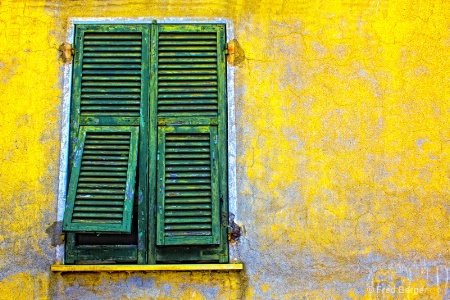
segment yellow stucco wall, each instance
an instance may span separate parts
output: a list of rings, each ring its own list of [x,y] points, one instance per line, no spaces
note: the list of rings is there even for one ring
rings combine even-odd
[[[74,0],[36,1],[0,0],[0,291],[0,299],[430,299],[447,299],[449,257],[450,226],[450,2],[446,0],[363,0],[180,1],[81,1]],[[224,18],[233,22],[235,36],[244,50],[246,59],[235,67],[238,199],[236,212],[246,232],[232,251],[247,268],[242,272],[186,272],[53,274],[48,270],[55,259],[55,246],[59,243],[56,216],[62,109],[62,63],[57,48],[66,38],[68,20],[75,17],[178,17]]]

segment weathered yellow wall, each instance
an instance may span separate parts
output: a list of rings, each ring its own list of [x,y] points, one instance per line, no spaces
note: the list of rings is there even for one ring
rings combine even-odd
[[[446,0],[343,0],[199,1],[75,1],[0,0],[0,225],[0,299],[382,299],[447,299],[450,226],[450,2]],[[62,65],[57,48],[65,40],[68,20],[74,17],[143,17],[223,17],[233,22],[235,35],[245,52],[246,60],[235,67],[236,117],[238,153],[238,216],[245,228],[245,235],[232,249],[247,268],[243,273],[193,272],[174,272],[52,275],[48,269],[55,259],[55,245],[59,244],[56,217],[62,90]]]

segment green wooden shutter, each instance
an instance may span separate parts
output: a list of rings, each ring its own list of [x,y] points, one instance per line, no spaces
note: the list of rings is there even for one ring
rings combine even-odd
[[[78,25],[76,29],[71,116],[71,172],[63,229],[64,231],[126,233],[131,232],[131,224],[136,172],[138,146],[140,127],[143,123],[143,108],[148,98],[148,65],[149,33],[148,25]]]
[[[161,126],[158,131],[158,218],[157,223],[158,245],[205,244],[219,244],[219,203],[217,135],[217,126]]]
[[[135,184],[135,176],[137,160],[138,134],[139,127],[127,126],[117,126],[112,128],[105,126],[81,126],[70,182],[63,229],[67,231],[112,232],[130,232]]]
[[[225,241],[223,231],[227,212],[220,206],[226,196],[226,105],[225,88],[224,25],[202,24],[188,25],[159,25],[153,56],[157,64],[154,68],[152,86],[152,97],[156,103],[158,152],[157,173],[157,232],[156,245],[217,245]]]
[[[224,80],[225,73],[220,64],[223,53],[220,42],[219,27],[212,25],[160,25],[158,37],[158,91],[157,95],[158,107],[158,116],[184,116],[188,117],[203,116],[217,116],[219,109],[219,95],[223,93],[223,86],[220,81]]]

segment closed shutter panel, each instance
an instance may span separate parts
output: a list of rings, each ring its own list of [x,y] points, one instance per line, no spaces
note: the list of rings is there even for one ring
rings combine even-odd
[[[126,233],[131,232],[131,223],[135,184],[139,134],[139,127],[142,122],[142,108],[148,93],[148,48],[149,32],[148,27],[137,25],[79,25],[76,31],[71,122],[71,137],[79,137],[72,141],[71,174],[63,227],[64,231]]]
[[[116,117],[131,116],[140,117],[142,53],[142,34],[139,32],[85,32],[82,49],[83,53],[81,68],[82,75],[81,82],[81,108],[80,112],[81,116],[114,116]]]
[[[184,31],[182,27],[178,26],[179,27],[171,31],[170,28],[162,27],[163,31],[159,33],[158,42],[158,115],[163,116],[216,116],[218,112],[218,54],[217,31],[204,32],[199,31]]]
[[[221,243],[221,199],[226,193],[221,185],[226,182],[226,137],[225,66],[223,51],[224,39],[224,27],[217,25],[158,25],[156,52],[157,63],[153,94],[157,102],[158,136],[157,193],[157,245],[216,245]]]
[[[158,147],[159,151],[158,164],[158,201],[159,205],[158,222],[158,245],[205,244],[219,244],[219,214],[217,132],[217,128],[213,126],[161,126],[158,131]]]

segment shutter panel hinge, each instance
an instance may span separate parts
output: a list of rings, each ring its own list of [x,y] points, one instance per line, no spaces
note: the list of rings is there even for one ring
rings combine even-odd
[[[233,39],[226,43],[226,48],[227,60],[230,65],[235,66],[241,63],[245,60],[245,55],[244,51],[236,39]]]
[[[61,57],[64,63],[69,63],[69,65],[72,61],[72,59],[75,54],[75,49],[74,49],[72,44],[66,42],[62,44],[61,44],[59,48],[59,50],[61,53]]]

